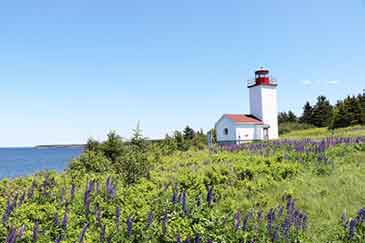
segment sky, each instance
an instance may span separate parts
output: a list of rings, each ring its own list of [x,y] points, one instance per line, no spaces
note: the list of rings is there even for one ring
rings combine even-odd
[[[306,101],[314,102],[317,96],[324,94],[334,103],[345,96],[362,92],[365,86],[365,0],[309,0],[303,1],[281,0],[257,0],[253,1],[231,0],[186,0],[174,1],[164,0],[106,1],[67,0],[59,1],[39,0],[25,1],[16,0],[2,2],[0,8],[0,146],[30,146],[40,144],[84,143],[88,137],[104,139],[109,130],[114,130],[127,139],[139,121],[145,137],[158,138],[189,125],[196,129],[210,129],[223,113],[249,113],[248,91],[246,82],[260,66],[268,67],[279,84],[279,111],[294,110],[298,115]]]

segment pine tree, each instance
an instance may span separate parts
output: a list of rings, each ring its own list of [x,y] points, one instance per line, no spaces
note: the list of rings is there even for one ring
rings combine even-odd
[[[313,108],[312,119],[312,123],[314,126],[321,127],[326,127],[330,125],[332,118],[333,112],[333,108],[330,103],[328,99],[324,96],[320,96],[317,98],[317,102],[316,104]]]
[[[313,124],[312,117],[313,119],[313,108],[309,102],[306,102],[305,106],[303,108],[303,113],[300,119],[300,122],[303,123],[309,124]]]
[[[192,140],[194,138],[195,134],[194,130],[188,126],[186,126],[183,132],[183,136],[185,140]]]

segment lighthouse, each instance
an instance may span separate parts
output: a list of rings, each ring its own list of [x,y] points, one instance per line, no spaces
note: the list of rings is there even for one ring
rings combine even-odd
[[[250,110],[250,114],[256,117],[261,120],[264,124],[268,125],[267,129],[264,129],[264,137],[268,137],[268,139],[278,139],[279,135],[278,128],[278,120],[277,89],[278,85],[276,80],[269,76],[269,70],[267,69],[261,68],[255,72],[255,77],[254,81],[248,81],[249,94]]]
[[[215,125],[217,140],[218,144],[238,144],[258,140],[270,140],[279,138],[278,131],[278,118],[277,95],[277,89],[278,85],[275,79],[272,78],[268,69],[261,68],[255,71],[255,79],[248,81],[250,114],[225,114],[217,121]]]

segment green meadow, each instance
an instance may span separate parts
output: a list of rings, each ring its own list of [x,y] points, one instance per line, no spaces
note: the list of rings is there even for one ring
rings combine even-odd
[[[2,221],[0,228],[0,242],[7,242],[159,242],[351,242],[365,242],[364,225],[361,210],[365,202],[365,142],[357,137],[365,137],[365,128],[360,126],[330,131],[324,128],[307,129],[282,135],[282,141],[223,149],[216,147],[210,149],[193,147],[187,151],[178,151],[168,142],[157,144],[148,144],[137,134],[128,145],[114,134],[102,143],[90,141],[84,154],[70,163],[69,167],[64,173],[42,172],[32,176],[1,180],[0,185],[0,214]],[[327,138],[328,144],[323,151],[319,140]],[[308,138],[313,139],[313,144],[301,141]],[[352,138],[343,141],[339,138]]]

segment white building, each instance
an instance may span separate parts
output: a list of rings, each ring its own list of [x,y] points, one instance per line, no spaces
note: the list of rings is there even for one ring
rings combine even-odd
[[[249,81],[248,85],[250,97],[250,115],[238,114],[225,114],[216,122],[215,126],[217,138],[217,142],[220,144],[239,143],[249,141],[260,140],[279,139],[278,130],[277,92],[277,82],[269,77],[269,70],[261,68],[255,72],[255,81]]]

